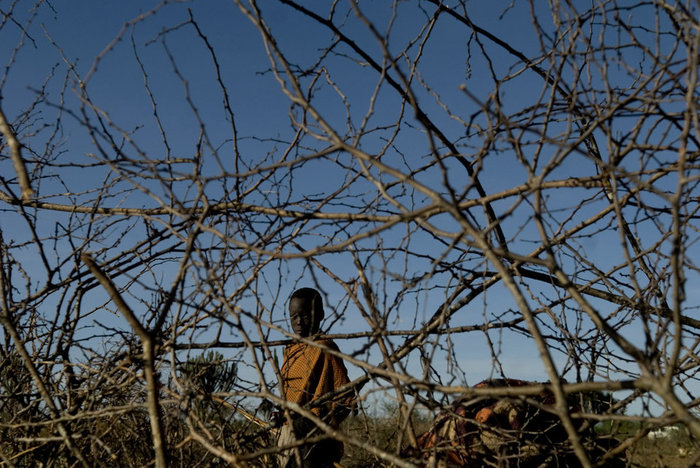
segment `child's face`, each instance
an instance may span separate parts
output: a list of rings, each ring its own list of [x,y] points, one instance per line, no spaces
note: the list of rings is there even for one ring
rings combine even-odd
[[[290,313],[290,321],[294,332],[301,336],[309,336],[317,333],[320,325],[321,317],[316,317],[317,313],[314,313],[313,301],[307,300],[303,298],[292,298],[289,305]]]

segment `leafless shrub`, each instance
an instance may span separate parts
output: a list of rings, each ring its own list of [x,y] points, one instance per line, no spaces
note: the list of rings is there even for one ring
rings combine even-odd
[[[514,2],[495,7],[467,1],[357,2],[234,1],[232,5],[169,2],[137,9],[112,24],[129,6],[86,20],[76,8],[43,1],[0,1],[0,40],[4,66],[0,83],[0,387],[0,462],[6,466],[93,466],[103,464],[180,466],[272,464],[275,432],[260,404],[290,409],[277,390],[282,345],[294,339],[284,320],[287,296],[296,286],[309,285],[321,290],[329,312],[323,329],[338,342],[365,405],[391,400],[399,408],[397,441],[385,446],[347,429],[331,435],[386,465],[414,466],[400,451],[416,444],[420,430],[413,425],[417,409],[438,412],[460,397],[524,397],[543,388],[474,389],[481,378],[502,377],[544,381],[553,398],[550,408],[578,463],[588,467],[626,451],[626,444],[601,454],[588,451],[577,428],[612,419],[631,419],[659,425],[682,423],[696,439],[700,434],[697,412],[698,296],[698,3],[689,1]],[[224,387],[198,388],[180,370],[206,351],[216,351],[237,370]],[[615,408],[572,411],[566,395],[605,391],[616,396]],[[70,28],[81,47],[64,34]]]

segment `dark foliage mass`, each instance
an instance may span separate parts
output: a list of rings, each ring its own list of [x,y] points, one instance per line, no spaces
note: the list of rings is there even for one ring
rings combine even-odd
[[[568,441],[568,436],[556,414],[551,410],[557,402],[552,392],[545,388],[536,393],[517,398],[505,396],[494,398],[486,396],[459,399],[438,415],[431,427],[418,438],[417,447],[408,447],[404,454],[418,459],[428,465],[441,462],[453,466],[516,466],[529,467],[552,466],[581,466]],[[579,418],[574,424],[589,457],[605,461],[605,466],[625,466],[623,457],[610,455],[603,457],[619,445],[620,441],[614,437],[600,437],[589,422]],[[599,413],[609,410],[613,402],[610,397],[597,393],[572,393],[567,396],[567,408],[571,413],[580,414],[587,408]],[[530,386],[543,386],[539,383],[510,379],[497,379],[482,382],[473,387],[478,389],[497,388],[515,388]]]

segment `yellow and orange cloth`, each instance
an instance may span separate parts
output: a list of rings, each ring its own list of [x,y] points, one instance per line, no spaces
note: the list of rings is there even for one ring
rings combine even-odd
[[[328,350],[338,351],[338,348],[332,340],[317,340],[312,344],[298,343],[287,346],[284,352],[284,361],[281,371],[283,396],[289,401],[304,407],[349,383],[347,371],[342,359],[328,352]],[[302,460],[301,467],[336,467],[344,452],[342,442],[330,438],[300,448]],[[326,404],[312,407],[310,411],[336,429],[345,418],[354,403],[354,397],[331,398]],[[305,418],[295,418],[294,427],[286,424],[281,428],[278,447],[286,447],[292,444],[295,440],[313,430],[313,424]],[[292,450],[282,450],[278,455],[278,464],[282,467],[298,466],[293,458]]]
[[[331,340],[317,340],[314,344],[298,343],[286,346],[284,353],[284,361],[281,371],[284,396],[286,400],[304,406],[349,383],[347,371],[342,359],[324,350],[325,348],[339,352],[337,345]],[[338,405],[348,406],[351,399],[342,399],[345,401],[332,401],[322,406],[311,408],[311,412],[323,419],[330,425],[336,429],[347,413],[334,411]]]

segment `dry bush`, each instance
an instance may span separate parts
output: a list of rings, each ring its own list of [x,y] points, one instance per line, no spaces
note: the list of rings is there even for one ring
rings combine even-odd
[[[690,0],[478,3],[474,1],[314,2],[241,0],[214,5],[200,1],[56,3],[44,0],[0,0],[0,363],[0,465],[91,466],[114,463],[166,466],[265,465],[275,450],[264,406],[305,414],[279,397],[281,348],[296,340],[284,318],[288,297],[296,287],[313,286],[321,292],[326,306],[325,337],[336,340],[361,398],[373,396],[396,403],[396,432],[373,427],[372,418],[333,434],[361,462],[407,467],[416,465],[400,453],[415,444],[422,430],[421,410],[437,413],[459,398],[522,398],[545,389],[553,396],[549,409],[578,464],[590,468],[606,456],[589,450],[578,428],[607,420],[635,420],[643,427],[682,423],[695,441],[700,435],[698,415],[699,291],[698,67],[700,32],[698,4]],[[195,385],[182,374],[183,365],[212,350],[231,368],[224,386]],[[608,391],[618,400],[614,408],[571,411],[569,395]],[[474,388],[486,377],[547,381],[536,389]]]

